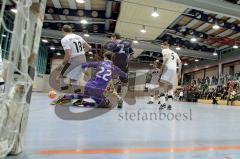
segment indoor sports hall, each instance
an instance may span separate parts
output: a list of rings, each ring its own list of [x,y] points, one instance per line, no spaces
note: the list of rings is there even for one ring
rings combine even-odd
[[[240,18],[240,0],[0,0],[0,141],[0,158],[13,159],[151,159],[240,159]]]

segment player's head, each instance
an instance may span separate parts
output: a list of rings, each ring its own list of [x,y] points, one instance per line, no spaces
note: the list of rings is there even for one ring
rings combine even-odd
[[[170,46],[171,45],[167,42],[163,42],[162,44],[161,42],[161,49],[168,49]]]
[[[116,33],[113,33],[111,36],[111,40],[113,41],[118,40],[121,38],[120,34]]]
[[[111,60],[112,58],[112,54],[113,56],[112,52],[108,51],[106,52],[105,52],[103,56],[104,58],[104,60]]]
[[[72,33],[72,27],[69,25],[64,25],[62,28],[62,32],[65,34]]]
[[[154,61],[153,66],[153,68],[157,68],[158,66],[159,60],[155,60],[157,61]]]

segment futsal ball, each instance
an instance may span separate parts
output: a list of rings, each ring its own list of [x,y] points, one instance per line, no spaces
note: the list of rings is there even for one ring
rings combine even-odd
[[[49,92],[48,95],[49,98],[52,99],[56,98],[57,95],[56,91],[53,90]]]

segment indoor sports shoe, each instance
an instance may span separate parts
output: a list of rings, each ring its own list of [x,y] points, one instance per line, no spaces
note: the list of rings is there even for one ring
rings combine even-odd
[[[161,104],[159,108],[159,110],[162,110],[166,108],[166,104]]]
[[[122,99],[118,101],[118,105],[117,108],[120,109],[122,108],[123,104],[123,100]]]
[[[111,108],[112,106],[109,100],[105,100],[105,101],[98,105],[97,108]]]
[[[170,110],[172,110],[172,106],[170,105],[168,105],[167,109]]]
[[[75,106],[84,107],[83,99],[75,99],[71,101],[72,105]]]
[[[146,104],[153,104],[155,102],[152,101],[150,101]]]
[[[65,96],[63,95],[60,96],[56,98],[58,99],[56,99],[49,104],[53,105],[57,105],[59,102],[59,101]]]
[[[66,96],[63,95],[61,96],[50,104],[53,105],[63,105],[71,102],[71,100],[64,97]]]

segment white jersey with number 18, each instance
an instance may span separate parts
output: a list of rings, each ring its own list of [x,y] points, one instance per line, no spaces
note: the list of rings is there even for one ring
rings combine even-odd
[[[80,36],[75,34],[69,34],[65,36],[61,41],[62,47],[63,47],[65,51],[66,50],[70,49],[71,51],[71,58],[77,56],[82,55],[86,54],[85,53],[83,45],[85,43],[84,39]]]

